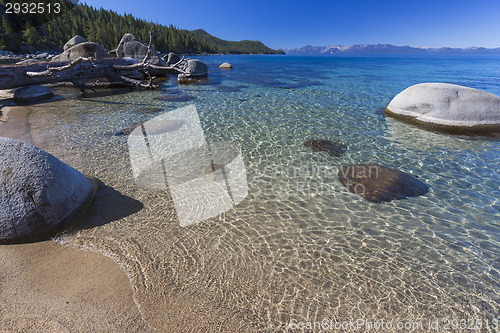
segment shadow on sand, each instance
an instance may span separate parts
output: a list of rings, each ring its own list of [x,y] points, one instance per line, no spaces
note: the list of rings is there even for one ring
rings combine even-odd
[[[99,188],[95,195],[92,203],[85,215],[74,225],[71,231],[74,231],[94,228],[123,218],[136,213],[143,209],[143,203],[128,196],[124,195],[110,186],[108,186],[99,181]]]

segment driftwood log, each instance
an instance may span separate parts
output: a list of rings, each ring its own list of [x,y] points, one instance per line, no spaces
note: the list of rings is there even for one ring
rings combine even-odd
[[[146,63],[130,64],[124,59],[120,58],[115,58],[97,59],[80,57],[70,62],[45,62],[25,64],[0,66],[0,89],[7,89],[30,85],[36,85],[61,82],[71,82],[81,89],[87,87],[85,81],[105,77],[111,82],[124,82],[134,86],[139,86],[145,88],[154,89],[158,87],[152,83],[153,77],[149,76],[149,82],[133,79],[121,74],[121,72],[132,70],[141,70],[148,74],[148,69],[153,69],[162,71],[166,74],[184,74],[183,70],[177,67],[178,63],[171,66],[157,66]]]
[[[149,89],[157,89],[158,85],[153,84],[154,77],[149,74],[148,70],[151,69],[167,74],[187,74],[183,68],[184,56],[180,61],[173,65],[169,66],[158,66],[147,63],[148,58],[152,52],[153,30],[151,27],[150,34],[150,41],[146,55],[141,63],[131,64],[126,60],[122,58],[111,58],[97,59],[90,57],[81,57],[69,62],[41,62],[37,63],[0,66],[0,89],[9,89],[23,86],[65,82],[70,82],[83,91],[97,86],[97,81],[91,85],[87,85],[87,80],[91,80],[101,78],[105,78],[110,82],[114,83],[119,82],[127,84],[133,87],[141,87]],[[131,78],[122,73],[133,70],[138,70],[147,75],[148,80],[143,81]]]

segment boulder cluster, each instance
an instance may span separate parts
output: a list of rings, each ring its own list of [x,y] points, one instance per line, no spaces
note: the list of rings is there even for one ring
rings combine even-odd
[[[160,53],[151,48],[147,45],[131,34],[125,34],[121,39],[116,49],[109,52],[97,43],[88,42],[82,37],[78,35],[69,40],[64,46],[64,52],[52,58],[51,61],[55,62],[64,61],[71,61],[81,57],[93,57],[97,59],[113,57],[132,59],[136,63],[142,63],[145,59],[148,64],[165,67],[175,65],[185,73],[179,75],[177,80],[181,83],[199,82],[199,80],[207,77],[208,71],[206,64],[196,59],[183,59],[178,55],[172,52],[167,54],[162,57]],[[148,70],[149,74],[156,76],[164,75],[166,71],[152,68]]]

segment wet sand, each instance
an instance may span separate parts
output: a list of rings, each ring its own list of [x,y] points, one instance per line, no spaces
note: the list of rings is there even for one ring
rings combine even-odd
[[[0,276],[0,332],[144,332],[149,331],[147,324],[143,321],[134,301],[131,287],[127,276],[113,261],[101,255],[68,248],[51,241],[37,243],[0,246],[0,264],[2,268]]]

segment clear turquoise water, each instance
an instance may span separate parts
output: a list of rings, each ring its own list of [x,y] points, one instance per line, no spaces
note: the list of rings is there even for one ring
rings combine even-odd
[[[81,95],[72,93],[63,99],[31,107],[23,137],[87,174],[100,178],[108,187],[98,197],[88,216],[79,227],[58,239],[64,244],[105,254],[119,263],[129,274],[137,302],[150,325],[160,330],[165,327],[222,327],[226,331],[291,331],[290,321],[328,321],[339,323],[353,320],[421,322],[426,332],[429,320],[464,319],[483,324],[480,331],[495,331],[492,321],[500,315],[500,140],[462,137],[430,132],[377,114],[400,91],[413,84],[424,82],[447,82],[485,90],[500,95],[500,56],[370,57],[210,56],[198,57],[209,64],[209,84],[178,86],[174,78],[163,83],[164,92],[118,90]],[[247,173],[249,195],[240,205],[224,214],[189,227],[180,227],[169,191],[144,190],[135,185],[128,156],[127,137],[112,135],[125,127],[195,102],[207,142],[229,141],[240,146]],[[431,190],[423,196],[381,204],[370,203],[347,191],[335,177],[340,164],[371,163],[392,167],[419,177]],[[346,153],[340,157],[313,152],[302,143],[309,139],[328,139],[348,145]],[[195,98],[189,102],[171,102],[152,99],[172,90]],[[235,68],[226,71],[216,68],[222,62],[231,62]],[[462,330],[450,326],[450,331],[479,331],[470,328]],[[360,331],[381,331],[364,327]]]

